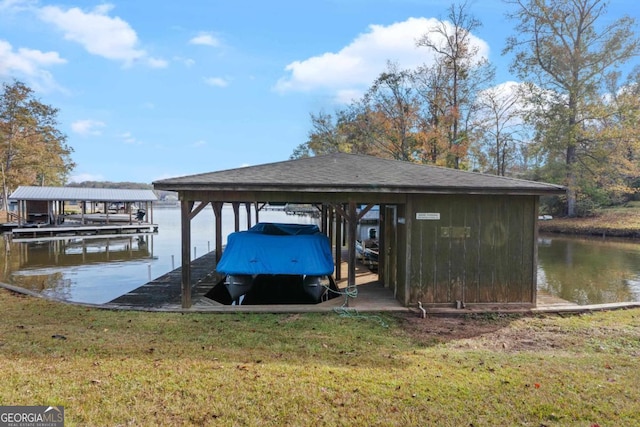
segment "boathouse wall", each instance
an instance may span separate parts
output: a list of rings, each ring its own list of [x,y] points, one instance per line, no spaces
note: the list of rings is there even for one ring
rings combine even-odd
[[[407,250],[411,255],[408,265],[408,298],[398,298],[408,304],[421,303],[434,305],[447,304],[535,304],[536,296],[537,224],[538,196],[488,195],[429,195],[413,198],[410,204],[412,213],[400,226],[406,228],[408,241]]]

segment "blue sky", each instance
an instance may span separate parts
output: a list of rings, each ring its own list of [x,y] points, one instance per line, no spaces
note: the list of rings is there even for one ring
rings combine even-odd
[[[158,179],[286,160],[297,146],[307,140],[311,113],[333,112],[361,94],[385,68],[387,59],[398,63],[401,68],[413,68],[430,60],[427,50],[415,47],[415,40],[426,32],[436,19],[445,19],[451,0],[216,0],[150,1],[146,0],[53,2],[33,0],[0,0],[0,82],[10,82],[16,78],[33,88],[41,101],[59,109],[59,129],[67,135],[77,165],[71,180],[134,181],[148,183]],[[500,55],[514,24],[503,17],[507,7],[499,0],[469,0],[469,12],[484,24],[474,35],[480,49],[498,69],[497,84],[513,80],[508,71],[509,58]],[[640,3],[629,0],[611,0],[608,15],[612,20],[626,14],[640,18]]]

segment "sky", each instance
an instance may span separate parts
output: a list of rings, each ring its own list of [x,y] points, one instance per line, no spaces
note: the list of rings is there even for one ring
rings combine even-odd
[[[306,142],[311,128],[311,114],[334,113],[362,95],[391,60],[402,69],[413,69],[430,61],[430,53],[415,42],[440,20],[445,20],[453,0],[192,0],[173,1],[125,0],[108,2],[88,1],[0,0],[0,82],[11,84],[15,78],[31,87],[40,101],[58,109],[58,129],[66,135],[76,167],[71,174],[71,181],[151,182],[161,179],[287,160],[297,146]],[[506,19],[507,5],[500,0],[467,0],[468,12],[483,23],[473,34],[474,42],[497,69],[496,85],[517,80],[509,72],[510,57],[501,55],[507,39],[516,24]],[[626,14],[640,20],[640,3],[635,0],[611,0],[607,18],[616,19]]]

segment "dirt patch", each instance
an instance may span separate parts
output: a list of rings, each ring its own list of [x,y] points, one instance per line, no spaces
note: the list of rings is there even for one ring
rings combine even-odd
[[[588,337],[579,337],[575,333],[569,334],[558,327],[546,327],[537,319],[532,316],[507,314],[473,315],[465,316],[434,316],[423,319],[413,315],[403,315],[398,315],[402,323],[403,330],[411,336],[415,341],[427,346],[441,344],[445,344],[459,348],[488,349],[508,351],[525,351],[556,350],[576,345]]]

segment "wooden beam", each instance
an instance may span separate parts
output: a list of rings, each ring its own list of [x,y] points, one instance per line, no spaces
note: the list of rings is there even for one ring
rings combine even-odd
[[[182,247],[181,290],[182,308],[190,308],[192,304],[191,297],[191,267],[190,263],[191,227],[190,203],[183,200],[181,203],[181,225]]]
[[[379,227],[378,240],[378,246],[379,250],[378,259],[378,280],[382,282],[385,287],[389,286],[384,280],[385,275],[386,261],[386,247],[385,234],[386,230],[385,217],[385,213],[386,205],[383,204],[379,206],[379,216],[378,223]]]
[[[336,227],[335,230],[335,252],[336,274],[336,280],[341,280],[342,278],[341,270],[342,258],[342,234],[343,218],[341,214],[336,211],[335,218]]]
[[[234,231],[237,232],[240,230],[239,217],[239,207],[240,203],[238,202],[232,202],[232,206],[234,213]]]
[[[321,209],[321,230],[325,235],[329,235],[328,228],[329,227],[328,222],[328,216],[327,205],[323,203],[320,209]]]
[[[360,211],[357,217],[357,219],[358,221],[364,217],[375,205],[370,203],[365,208]]]
[[[247,229],[250,229],[252,225],[251,220],[251,203],[245,203],[247,220]]]
[[[222,254],[222,209],[225,202],[212,202],[212,206],[214,211],[215,217],[215,258],[217,264],[219,262]]]
[[[192,219],[207,206],[209,202],[200,202],[198,206],[197,206],[194,210],[193,208],[194,202],[189,202],[190,204],[190,209],[193,209],[189,214],[190,215],[190,219]]]
[[[349,293],[355,291],[356,287],[356,249],[355,245],[357,230],[357,221],[356,202],[349,202],[348,207],[348,215],[347,219],[348,231],[348,268],[347,287],[348,295],[346,301],[346,305],[349,306]]]
[[[259,204],[256,200],[256,202],[254,202],[255,210],[255,223],[257,224],[259,221]]]

